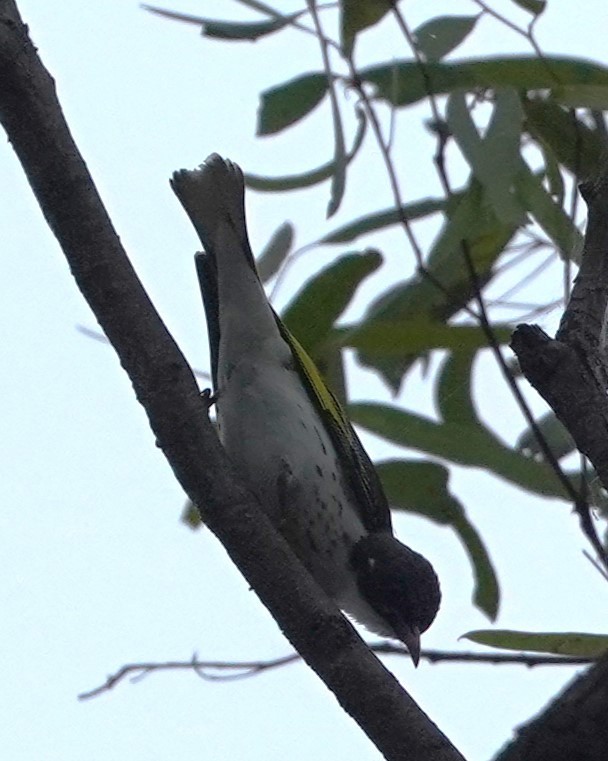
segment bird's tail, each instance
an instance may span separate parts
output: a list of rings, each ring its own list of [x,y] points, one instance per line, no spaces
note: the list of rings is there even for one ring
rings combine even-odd
[[[275,318],[258,275],[246,228],[243,174],[238,165],[213,153],[197,170],[181,170],[173,174],[171,185],[194,226],[204,247],[204,253],[197,255],[196,265],[206,313],[210,344],[214,386],[217,390],[217,369],[221,342],[227,360],[238,356],[239,351],[259,341],[261,336],[278,335]]]

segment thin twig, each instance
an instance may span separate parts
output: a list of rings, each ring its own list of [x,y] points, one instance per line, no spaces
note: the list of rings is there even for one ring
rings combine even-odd
[[[152,673],[164,671],[193,671],[206,681],[231,681],[254,677],[264,672],[298,662],[302,658],[296,653],[274,659],[251,661],[199,661],[195,656],[187,661],[143,662],[127,664],[108,677],[102,685],[82,693],[78,696],[79,700],[88,700],[109,691],[127,678],[134,684]],[[594,663],[598,658],[545,655],[534,655],[519,653],[493,653],[455,652],[436,650],[424,650],[420,657],[431,663],[474,663],[500,665],[522,665],[527,667],[546,666],[576,666]],[[407,651],[399,646],[383,643],[370,644],[370,649],[377,654],[407,656]],[[210,671],[237,672],[226,674],[209,674]]]

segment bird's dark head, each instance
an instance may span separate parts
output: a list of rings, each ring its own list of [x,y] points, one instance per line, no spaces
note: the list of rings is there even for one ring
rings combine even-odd
[[[354,547],[351,556],[351,563],[355,571],[359,592],[373,609],[387,624],[396,637],[405,643],[416,666],[420,655],[420,636],[432,623],[439,608],[441,596],[439,582],[432,565],[421,555],[402,544],[391,535],[384,533],[374,533],[362,538]]]

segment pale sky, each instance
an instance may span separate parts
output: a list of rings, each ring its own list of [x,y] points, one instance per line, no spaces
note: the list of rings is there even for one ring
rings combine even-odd
[[[5,368],[0,379],[4,503],[0,521],[0,555],[3,559],[0,640],[0,746],[11,761],[145,761],[205,759],[224,761],[373,760],[380,755],[313,673],[300,663],[240,683],[204,683],[190,673],[157,674],[82,704],[76,698],[127,662],[201,659],[218,660],[266,659],[291,652],[277,627],[208,531],[192,533],[179,522],[184,496],[162,456],[112,349],[77,332],[76,325],[96,326],[40,213],[8,142],[0,152],[0,217],[6,269],[0,307]],[[291,31],[256,45],[214,42],[201,38],[196,28],[156,18],[128,0],[98,3],[21,1],[20,9],[46,66],[54,76],[67,119],[130,257],[168,327],[193,365],[207,369],[206,335],[192,258],[198,242],[167,182],[174,169],[195,167],[213,150],[231,157],[247,170],[274,175],[303,171],[326,161],[332,153],[326,106],[280,137],[254,137],[258,92],[320,65],[316,42]],[[503,587],[499,627],[559,631],[605,631],[604,583],[581,554],[586,545],[568,505],[534,498],[475,469],[455,469],[451,483],[487,544]],[[416,672],[407,658],[392,657],[386,664],[470,761],[486,759],[573,675],[577,670],[422,664]],[[257,250],[286,218],[295,222],[298,246],[370,209],[370,196],[379,209],[391,204],[390,192],[371,143],[353,171],[343,209],[331,223],[324,220],[329,188],[281,195],[248,194],[251,240]],[[441,579],[444,601],[436,623],[424,638],[424,647],[469,649],[457,637],[489,623],[471,604],[470,565],[453,533],[411,516],[396,516],[397,534],[432,560]],[[604,0],[591,0],[582,7],[560,0],[551,0],[537,33],[545,51],[588,57],[607,64],[604,38],[608,13]],[[428,142],[417,126],[424,109],[415,109],[397,139],[403,155],[405,198],[438,193],[428,157]],[[523,427],[488,358],[478,381],[485,417],[495,421],[497,405],[505,405],[499,433],[512,442]],[[525,42],[489,21],[453,57],[493,52],[526,52]],[[287,302],[303,278],[346,249],[313,250],[295,266],[276,296],[279,307]],[[240,3],[170,0],[162,7],[207,16],[246,18]],[[400,45],[386,24],[361,39],[361,61],[382,60]],[[414,372],[399,401],[431,413],[430,382]],[[379,380],[368,373],[351,377],[352,398],[391,398]],[[401,258],[390,254],[381,275],[385,283],[405,275]],[[434,13],[475,13],[472,2],[433,3]],[[426,18],[428,3],[412,0],[404,6],[413,27]],[[360,242],[397,250],[398,231]],[[375,458],[392,454],[376,440],[364,438]],[[514,4],[497,0],[495,6],[511,14]],[[364,305],[365,288],[351,315]],[[429,245],[432,227],[420,229]],[[530,395],[536,411],[543,403]]]

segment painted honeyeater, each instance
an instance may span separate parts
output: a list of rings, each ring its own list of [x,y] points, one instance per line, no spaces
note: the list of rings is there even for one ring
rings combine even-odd
[[[237,165],[213,153],[198,170],[175,172],[171,184],[194,224],[205,250],[195,258],[207,319],[218,430],[224,448],[274,524],[314,578],[339,607],[372,632],[404,642],[416,666],[420,656],[420,636],[433,622],[440,603],[439,581],[429,561],[394,538],[388,504],[376,470],[336,398],[326,386],[312,360],[272,309],[259,279],[246,228],[243,174]]]

